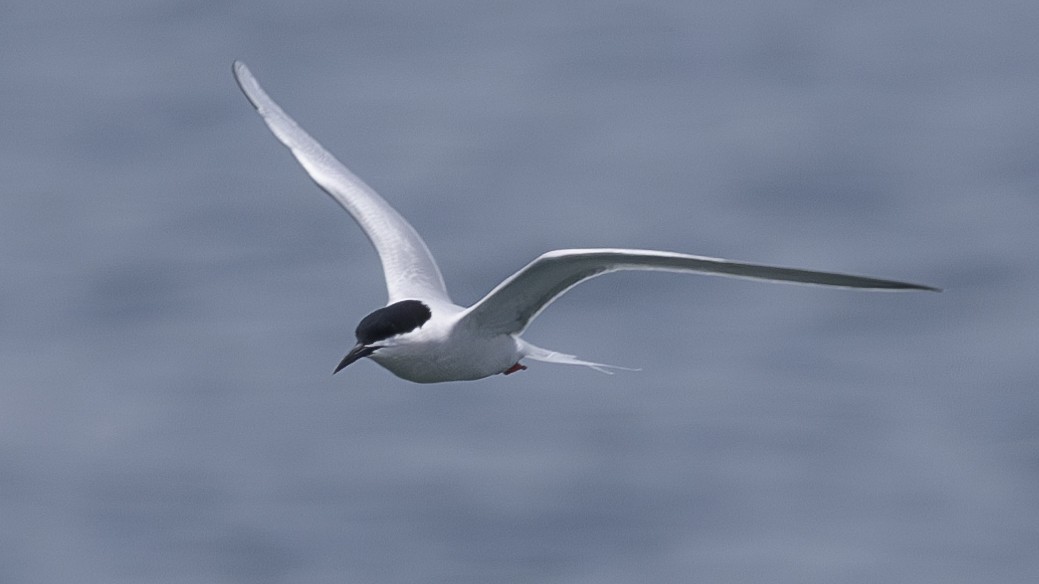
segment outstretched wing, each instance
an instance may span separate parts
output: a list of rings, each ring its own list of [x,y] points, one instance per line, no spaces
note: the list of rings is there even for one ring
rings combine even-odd
[[[235,61],[233,71],[240,88],[262,117],[274,135],[288,148],[314,181],[352,215],[375,247],[381,261],[391,303],[407,299],[434,299],[450,301],[443,278],[435,261],[424,242],[412,226],[372,189],[358,178],[308,134],[269,97],[243,62]]]
[[[610,272],[622,270],[651,270],[716,274],[725,276],[841,287],[882,290],[939,290],[932,287],[896,281],[850,275],[746,263],[714,258],[660,251],[623,249],[574,249],[553,251],[542,255],[500,284],[482,299],[466,311],[462,318],[462,323],[488,334],[520,334],[536,316],[556,298],[580,282]]]

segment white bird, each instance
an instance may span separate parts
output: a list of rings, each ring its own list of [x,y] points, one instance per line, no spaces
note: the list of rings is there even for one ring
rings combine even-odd
[[[530,323],[554,300],[575,285],[594,277],[619,270],[654,270],[718,274],[727,276],[851,288],[891,290],[939,290],[930,286],[859,276],[762,265],[663,251],[631,249],[569,249],[546,252],[501,283],[468,309],[451,301],[439,268],[421,237],[400,214],[311,137],[268,96],[246,66],[237,60],[232,67],[238,84],[275,136],[289,149],[311,178],[354,218],[374,246],[380,258],[388,291],[388,304],[363,318],[355,330],[357,342],[333,372],[366,356],[402,379],[423,383],[481,379],[498,373],[507,375],[526,368],[521,359],[586,366],[605,372],[619,367],[580,360],[574,356],[536,347],[520,337]]]

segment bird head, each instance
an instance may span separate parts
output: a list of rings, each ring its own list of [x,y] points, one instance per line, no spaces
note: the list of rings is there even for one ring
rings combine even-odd
[[[430,319],[432,315],[430,308],[420,300],[403,300],[374,311],[362,319],[355,330],[357,342],[335,369],[334,374],[357,360],[370,356],[383,346],[386,341],[392,338],[418,329]]]

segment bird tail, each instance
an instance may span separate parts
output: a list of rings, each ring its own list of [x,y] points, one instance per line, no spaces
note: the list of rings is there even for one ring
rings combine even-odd
[[[573,355],[566,354],[541,348],[533,345],[521,339],[517,339],[519,340],[521,350],[525,357],[537,361],[569,365],[579,365],[588,367],[605,374],[614,374],[611,369],[631,371],[639,371],[640,369],[626,367],[592,362],[582,360]]]

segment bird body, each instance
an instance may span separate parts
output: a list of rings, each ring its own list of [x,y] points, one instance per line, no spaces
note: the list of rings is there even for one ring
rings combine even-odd
[[[476,380],[504,372],[517,363],[524,356],[518,339],[511,335],[491,335],[473,334],[460,325],[457,319],[446,318],[421,329],[406,338],[406,342],[385,345],[370,356],[372,360],[401,378],[418,383],[430,383],[460,380]]]
[[[585,366],[604,372],[626,368],[580,360],[574,356],[543,349],[520,338],[531,321],[554,300],[574,286],[593,277],[620,270],[651,270],[704,273],[734,277],[875,290],[938,290],[934,287],[869,277],[748,263],[665,251],[608,248],[556,250],[545,253],[501,283],[470,308],[457,305],[450,298],[436,261],[417,232],[400,214],[311,137],[269,97],[243,63],[235,61],[233,69],[237,83],[273,133],[289,149],[312,179],[352,216],[375,247],[381,261],[388,292],[388,304],[364,317],[355,330],[357,343],[341,361],[335,372],[366,356],[402,379],[422,383],[479,379],[498,374],[509,374],[526,368],[521,359]]]

